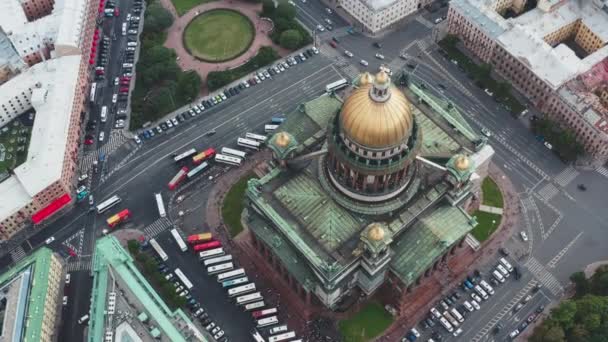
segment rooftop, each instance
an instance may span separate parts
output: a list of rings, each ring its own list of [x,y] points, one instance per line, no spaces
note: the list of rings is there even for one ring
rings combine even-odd
[[[389,7],[401,0],[360,0],[363,4],[367,6],[371,11],[377,12]]]

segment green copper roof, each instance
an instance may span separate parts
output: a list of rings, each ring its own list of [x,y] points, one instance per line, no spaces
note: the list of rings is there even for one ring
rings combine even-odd
[[[22,272],[31,267],[32,272],[28,299],[27,312],[24,317],[14,317],[19,320],[25,319],[25,323],[21,325],[24,330],[22,341],[26,341],[36,342],[41,340],[42,324],[45,312],[44,309],[48,288],[50,268],[53,253],[50,249],[43,247],[21,260],[14,266],[0,276],[0,284],[4,285],[7,282],[11,280]]]
[[[416,107],[412,106],[412,111],[416,118],[418,124],[422,131],[422,143],[420,151],[420,155],[425,156],[444,156],[448,157],[459,151],[461,147],[455,139],[454,139],[435,123],[425,115]]]
[[[476,224],[475,220],[459,208],[447,205],[443,205],[436,208],[399,236],[391,246],[394,250],[395,254],[390,266],[394,273],[401,278],[404,283],[408,285],[413,283],[418,276],[431,266],[433,262],[443,254],[447,248],[467,234]]]
[[[327,123],[338,111],[342,107],[342,102],[334,96],[324,95],[303,104],[300,104],[295,111],[287,115],[287,120],[280,125],[280,130],[288,132],[294,136],[299,143],[304,143],[316,133],[321,130],[325,130]]]

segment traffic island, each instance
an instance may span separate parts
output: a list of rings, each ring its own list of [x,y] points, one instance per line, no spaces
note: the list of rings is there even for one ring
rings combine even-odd
[[[244,208],[244,197],[247,187],[247,183],[251,178],[255,178],[257,177],[251,172],[244,176],[234,184],[227,193],[222,205],[222,217],[225,225],[226,225],[229,235],[233,238],[243,231],[243,227],[241,221],[241,214]]]
[[[481,244],[488,239],[500,225],[502,219],[504,200],[500,189],[496,183],[490,177],[486,177],[482,184],[482,201],[478,210],[474,212],[472,216],[476,217],[478,223],[471,233]]]

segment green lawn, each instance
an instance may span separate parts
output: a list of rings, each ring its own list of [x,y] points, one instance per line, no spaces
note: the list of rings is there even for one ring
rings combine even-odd
[[[254,173],[249,173],[242,178],[236,183],[233,186],[228,192],[222,206],[222,216],[225,223],[228,227],[230,235],[233,237],[239,234],[243,229],[240,219],[241,219],[241,214],[244,208],[244,198],[248,180],[255,177]]]
[[[494,207],[499,208],[503,208],[503,199],[502,194],[496,183],[489,177],[486,177],[482,184],[483,200],[483,204]]]
[[[345,342],[362,342],[369,341],[383,332],[393,321],[393,317],[378,303],[374,302],[370,302],[360,311],[350,318],[339,322],[339,330]]]
[[[239,12],[225,9],[219,9],[206,12],[196,17],[189,23],[184,32],[184,42],[185,46],[192,55],[201,60],[212,62],[220,62],[232,59],[240,55],[246,51],[252,43],[254,36],[254,26],[248,18]]]
[[[200,4],[206,3],[211,1],[213,0],[172,0],[172,2],[179,16],[181,16],[186,13],[191,9],[199,5]]]
[[[0,175],[9,169],[13,169],[23,163],[27,157],[27,151],[31,134],[31,127],[24,126],[17,118],[0,129]]]
[[[473,214],[477,219],[478,225],[472,230],[471,234],[480,242],[485,241],[496,229],[499,225],[501,221],[502,215],[484,212],[478,210]]]

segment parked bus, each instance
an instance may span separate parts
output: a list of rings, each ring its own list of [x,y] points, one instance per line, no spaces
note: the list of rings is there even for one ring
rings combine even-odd
[[[328,93],[344,88],[344,87],[348,86],[348,84],[347,80],[343,78],[339,80],[326,85],[326,92]]]
[[[187,175],[188,179],[190,179],[201,172],[206,169],[209,165],[207,162],[203,162],[203,163],[197,166],[188,172]]]
[[[265,327],[277,324],[279,323],[277,316],[269,316],[271,317],[264,318],[257,321],[256,324],[258,328]]]
[[[116,195],[115,195],[97,205],[96,210],[97,208],[97,213],[100,214],[106,211],[115,205],[121,202],[121,198]]]
[[[289,331],[291,332],[288,332],[273,336],[269,337],[268,342],[278,342],[287,340],[295,337],[296,335],[294,331]]]
[[[220,263],[224,263],[227,262],[232,261],[232,255],[228,254],[228,255],[221,256],[204,260],[203,264],[205,265],[203,266],[209,266]]]
[[[233,269],[234,265],[231,261],[227,263],[220,264],[212,266],[211,266],[207,268],[207,272],[209,275],[213,275],[219,273],[231,270]]]
[[[188,249],[183,239],[176,229],[175,228],[170,230],[171,234],[182,252],[188,251],[186,250]]]
[[[279,125],[283,123],[286,119],[283,117],[272,117],[271,122],[271,124]]]
[[[265,305],[264,301],[256,301],[258,302],[253,302],[245,305],[244,308],[245,311],[249,311],[264,307]]]
[[[159,213],[159,216],[163,218],[166,217],[166,213],[163,199],[161,193],[155,193],[155,198]]]
[[[90,102],[93,103],[95,102],[96,96],[97,84],[98,83],[94,82],[91,84],[90,97]]]
[[[239,285],[245,283],[249,280],[248,277],[240,277],[242,278],[238,278],[231,280],[226,281],[222,283],[222,287],[225,288],[227,288],[235,285]]]
[[[184,166],[180,170],[171,180],[168,184],[169,189],[171,190],[175,190],[180,183],[185,179],[189,170],[188,168]]]
[[[274,327],[269,330],[269,334],[272,335],[279,333],[285,332],[288,330],[288,326],[286,325],[282,325],[280,326]]]
[[[114,228],[115,227],[119,224],[129,219],[131,216],[129,209],[125,209],[121,211],[114,215],[113,215],[107,219],[107,224],[110,228]]]
[[[237,141],[237,145],[251,149],[257,150],[259,149],[261,145],[260,142],[253,140],[242,138],[238,138]]]
[[[217,281],[221,283],[222,282],[232,279],[245,276],[245,272],[243,268],[240,268],[235,270],[219,274],[217,278]]]
[[[243,285],[233,288],[229,289],[227,292],[229,297],[233,297],[240,296],[245,294],[256,290],[256,288],[255,283],[248,283],[250,284]]]
[[[209,258],[214,257],[220,256],[225,254],[223,248],[214,248],[216,249],[207,250],[199,253],[199,259],[202,260]]]
[[[259,332],[255,330],[251,333],[255,342],[266,342],[259,333]]]
[[[243,305],[254,302],[262,300],[263,298],[260,292],[254,292],[256,293],[249,294],[242,296],[236,298],[236,304],[239,305]]]
[[[242,162],[242,159],[237,157],[224,155],[222,154],[216,154],[215,157],[215,161],[218,162],[222,163],[236,166],[240,166]]]
[[[246,152],[240,150],[228,148],[226,147],[222,147],[221,151],[221,155],[222,154],[230,156],[234,156],[243,159],[246,157]]]
[[[270,133],[276,131],[274,130],[278,129],[279,125],[265,125],[264,128],[266,133]]]
[[[193,162],[198,165],[199,164],[215,155],[216,151],[212,148],[209,148],[196,155],[192,158]]]
[[[163,261],[167,261],[168,259],[168,257],[164,250],[162,248],[154,238],[153,238],[149,240],[149,242],[150,244],[155,251]]]
[[[190,281],[185,275],[179,268],[176,268],[174,273],[175,273],[178,278],[188,290],[189,290],[193,288],[193,284]]]
[[[211,241],[206,243],[195,245],[193,248],[194,252],[200,252],[208,250],[217,248],[222,247],[222,245],[220,241]]]
[[[255,319],[259,319],[265,316],[276,314],[278,312],[277,308],[269,308],[267,309],[255,311],[252,314],[253,318]]]
[[[212,240],[213,236],[211,233],[201,233],[199,234],[195,234],[188,236],[187,240],[188,244],[193,245],[202,243],[207,242]]]
[[[252,133],[246,133],[245,138],[248,139],[258,141],[262,143],[266,142],[267,138],[266,136]]]
[[[172,155],[175,163],[176,162],[177,163],[184,160],[189,157],[195,154],[196,154],[197,151],[193,148],[190,149],[180,154],[174,154]]]

